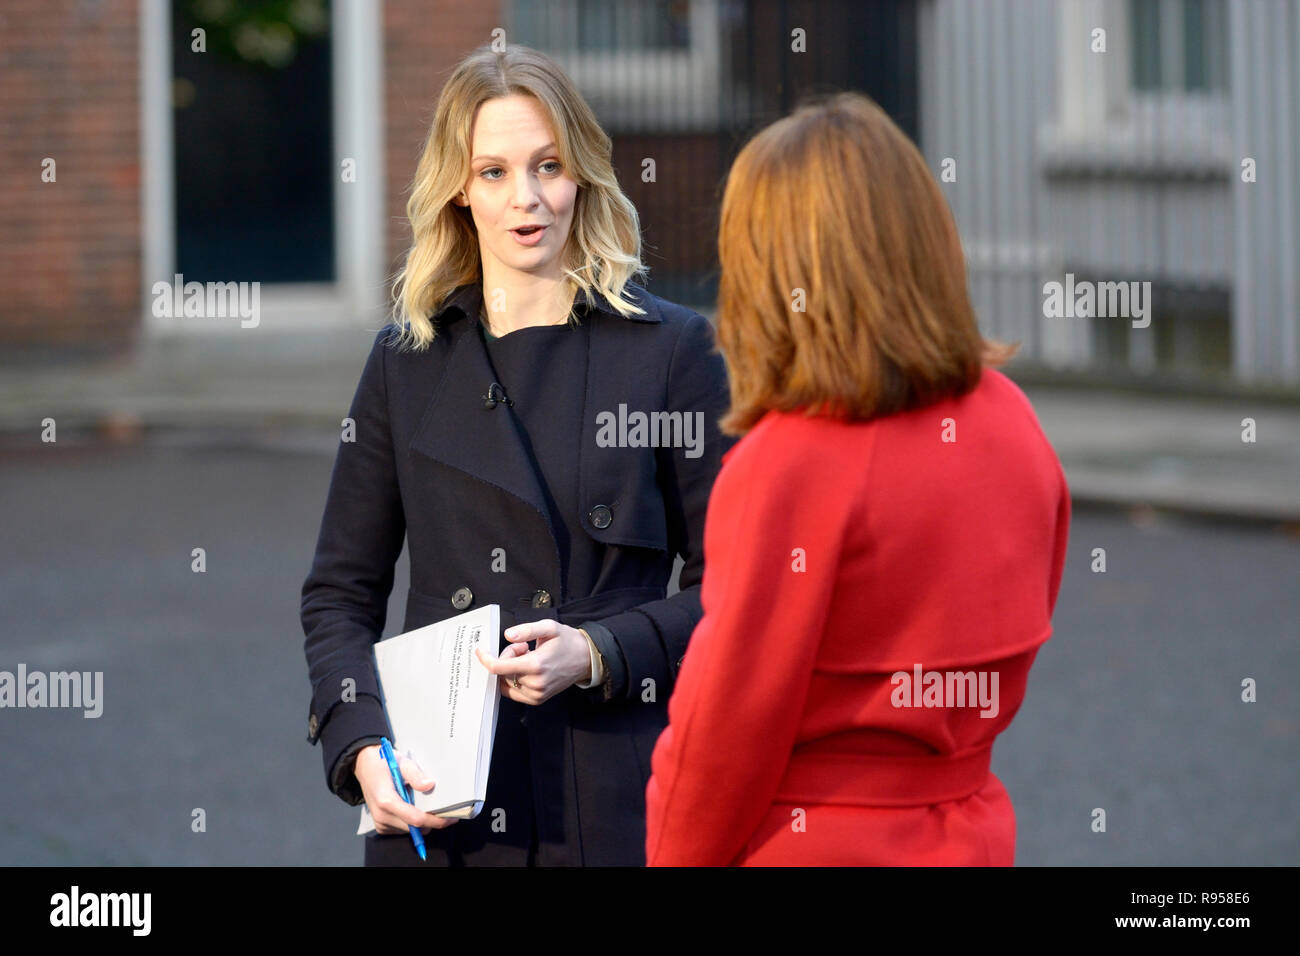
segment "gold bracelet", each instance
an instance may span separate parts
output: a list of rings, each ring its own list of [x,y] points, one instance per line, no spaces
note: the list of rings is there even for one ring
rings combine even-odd
[[[603,655],[588,632],[583,628],[578,628],[579,632],[585,637],[594,653],[595,658],[599,667],[601,680],[597,682],[594,679],[596,675],[592,674],[593,686],[597,686],[603,684],[607,671]]]

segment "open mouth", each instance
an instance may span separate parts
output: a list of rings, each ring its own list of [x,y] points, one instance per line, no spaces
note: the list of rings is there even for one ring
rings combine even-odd
[[[510,230],[519,244],[528,247],[536,246],[542,242],[545,231],[548,227],[544,225],[530,225]]]

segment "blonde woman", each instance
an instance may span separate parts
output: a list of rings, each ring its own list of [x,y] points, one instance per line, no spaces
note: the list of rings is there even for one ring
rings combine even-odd
[[[666,703],[700,609],[703,515],[721,456],[731,442],[715,428],[729,394],[725,370],[704,317],[648,293],[631,279],[642,270],[638,217],[612,172],[610,139],[555,62],[523,46],[501,52],[480,48],[460,63],[442,90],[407,205],[414,239],[394,286],[395,322],[376,337],[352,404],[356,440],[339,445],[313,564],[302,588],[302,620],[312,688],[308,740],[321,743],[329,788],[350,805],[366,802],[378,828],[366,841],[367,865],[419,864],[406,828],[425,829],[430,865],[637,865],[644,862],[644,793],[653,743],[666,722]],[[457,822],[418,811],[398,800],[376,743],[388,730],[371,660],[404,539],[409,550],[410,580],[403,631],[493,602],[502,608],[501,657],[488,665],[498,676],[502,700],[485,807],[477,819]],[[405,762],[402,770],[415,790],[438,784]],[[665,596],[676,554],[684,560],[678,594]],[[355,696],[339,692],[347,677],[355,681]]]

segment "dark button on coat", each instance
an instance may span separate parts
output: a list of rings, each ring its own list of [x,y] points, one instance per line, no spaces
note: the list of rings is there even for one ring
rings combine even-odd
[[[494,377],[477,324],[481,290],[476,284],[457,289],[435,316],[440,334],[425,352],[397,351],[386,328],[376,336],[351,407],[356,439],[339,445],[311,570],[302,587],[302,620],[312,691],[308,740],[322,745],[326,779],[341,798],[354,805],[363,801],[354,777],[333,773],[340,756],[358,741],[390,733],[379,699],[371,646],[383,633],[396,562],[406,538],[411,574],[403,632],[455,614],[461,605],[501,604],[502,627],[548,617],[588,631],[606,660],[606,683],[593,689],[570,688],[536,708],[503,699],[489,787],[489,804],[478,818],[426,835],[431,862],[524,863],[531,829],[537,829],[537,863],[638,865],[644,862],[644,796],[653,745],[666,722],[666,706],[690,635],[701,616],[702,543],[707,501],[723,455],[735,442],[716,429],[729,401],[725,369],[706,318],[629,283],[627,294],[646,314],[622,318],[600,296],[584,299],[588,345],[585,400],[572,410],[573,427],[582,429],[577,481],[583,529],[603,551],[595,580],[566,580],[537,472],[504,403],[485,411],[483,397]],[[630,428],[615,446],[598,439],[601,417],[624,412],[702,414],[702,447],[657,447]],[[369,836],[367,863],[418,863],[408,837]],[[520,810],[494,829],[493,797]],[[678,593],[666,598],[666,587],[677,555],[683,560]],[[492,571],[492,554],[500,547],[509,552],[504,573]]]

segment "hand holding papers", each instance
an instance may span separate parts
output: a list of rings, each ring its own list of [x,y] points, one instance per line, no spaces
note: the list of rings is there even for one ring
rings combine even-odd
[[[500,638],[499,606],[493,604],[378,642],[374,648],[376,667],[396,752],[409,756],[435,783],[433,791],[413,793],[414,807],[440,816],[468,819],[478,815],[486,798],[487,783],[499,704],[496,678],[476,659],[476,650],[489,660],[496,657]],[[375,825],[367,807],[362,808],[358,835],[372,831]]]

